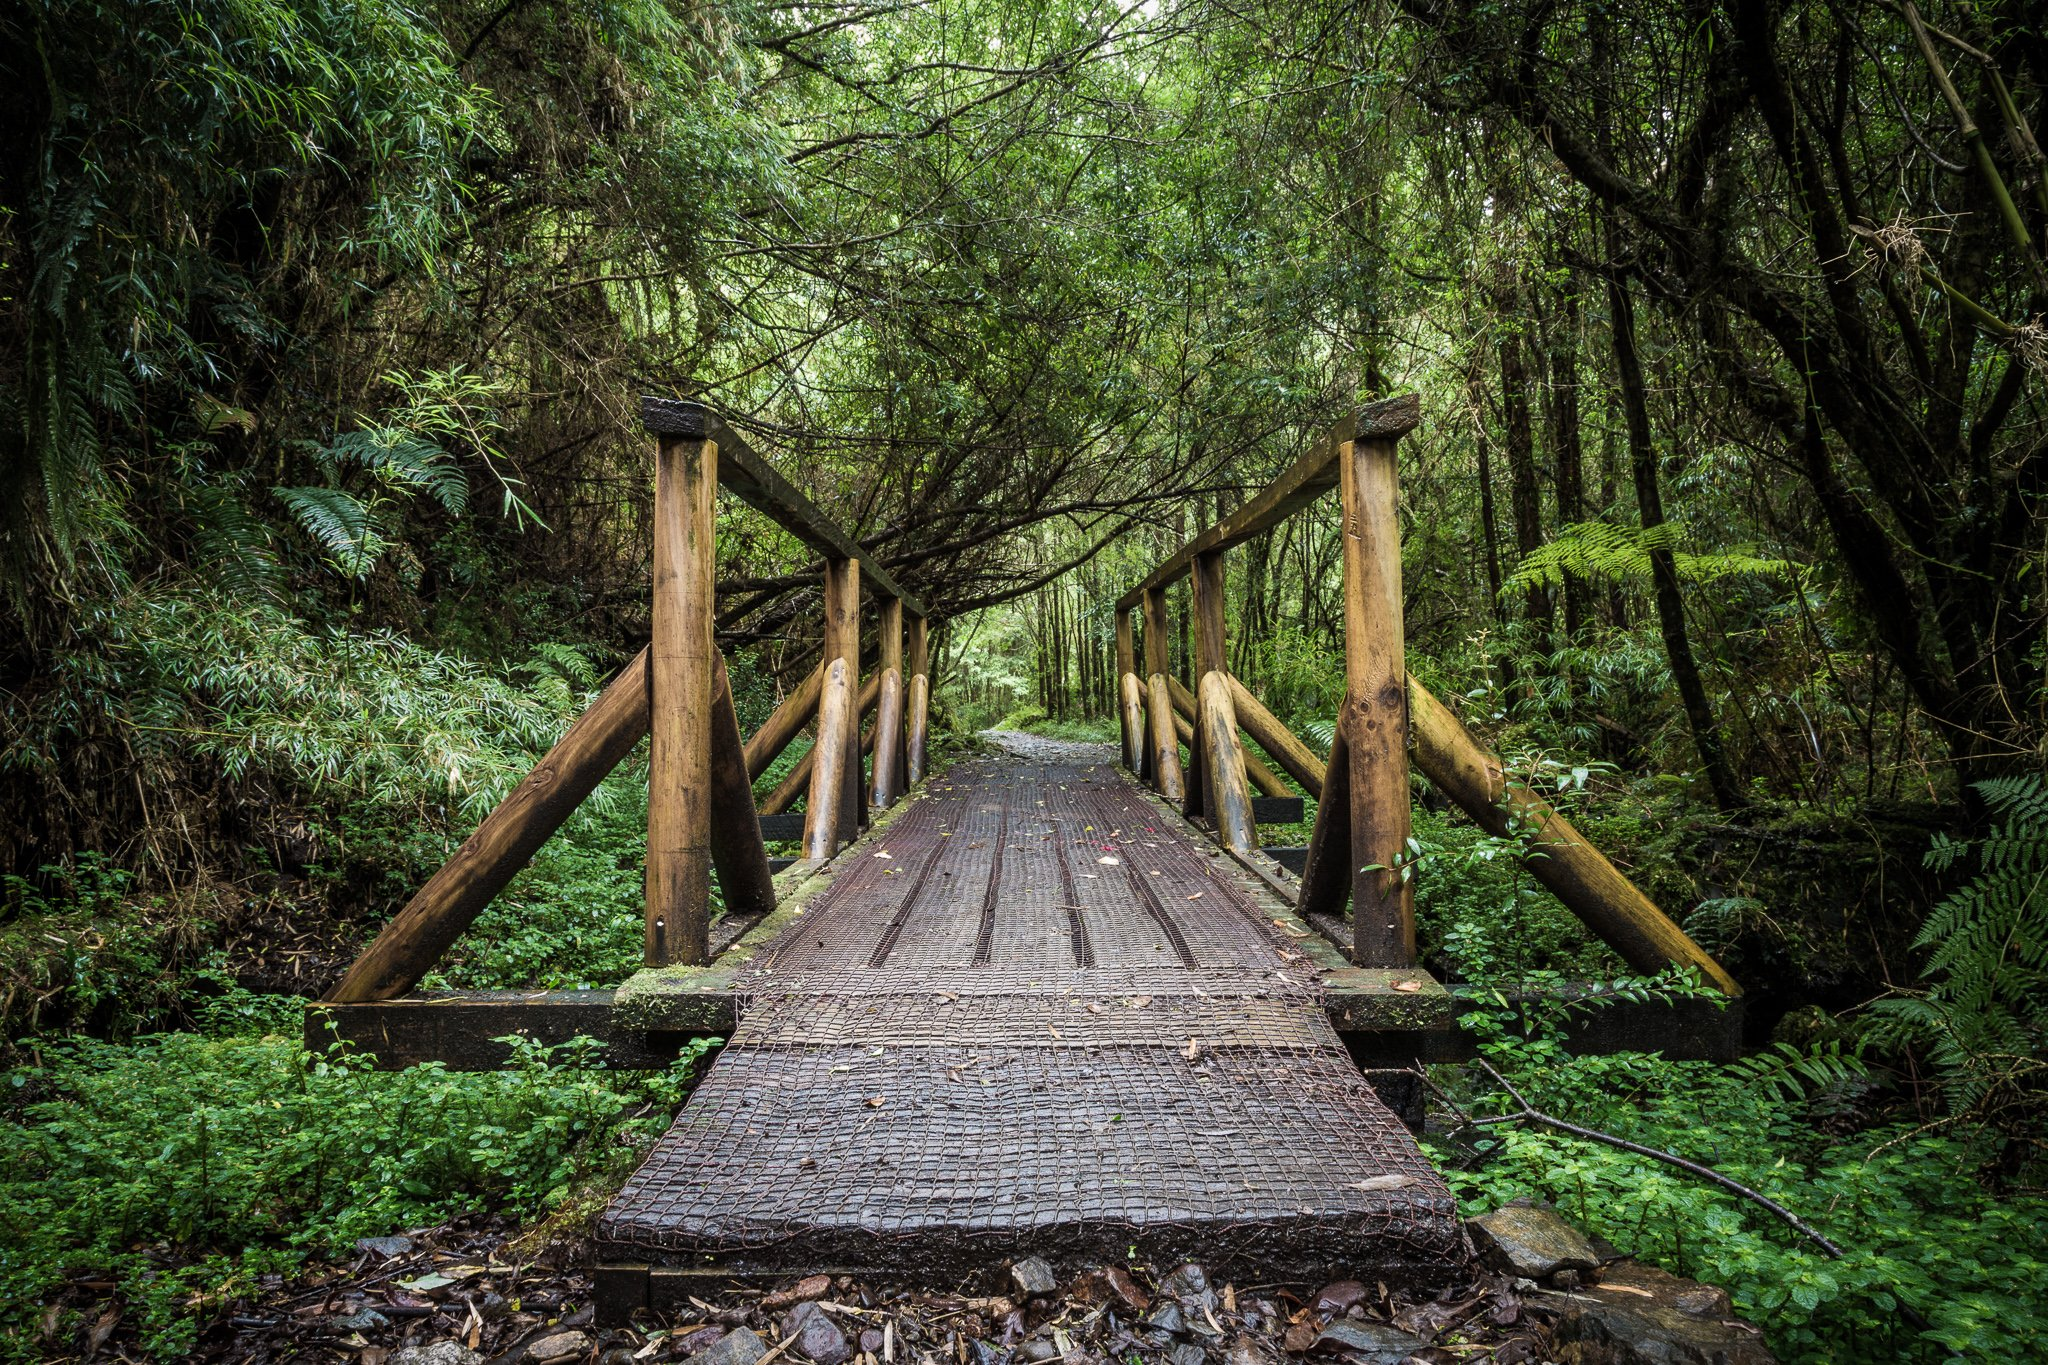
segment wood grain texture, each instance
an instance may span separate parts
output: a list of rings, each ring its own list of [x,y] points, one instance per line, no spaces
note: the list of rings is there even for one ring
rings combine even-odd
[[[807,796],[816,757],[815,744],[756,806],[761,814],[780,814],[788,810],[798,798]],[[860,713],[864,718],[878,702],[879,677],[871,675],[863,685],[859,700]]]
[[[1214,823],[1219,840],[1234,851],[1247,854],[1257,851],[1258,841],[1249,785],[1245,773],[1245,755],[1239,740],[1227,673],[1212,669],[1202,677],[1198,697],[1208,774],[1208,788]]]
[[[876,732],[870,797],[872,806],[878,810],[890,808],[901,794],[901,770],[904,733],[904,690],[900,670],[894,666],[883,670],[880,676],[876,717]]]
[[[1256,756],[1246,751],[1243,756],[1248,779],[1263,796],[1291,797],[1295,794],[1282,777]],[[1177,712],[1193,724],[1197,711],[1195,695],[1177,680],[1169,677],[1168,684],[1171,701]]]
[[[658,440],[654,499],[648,841],[646,853],[644,956],[650,966],[703,962],[708,951],[711,861],[710,843],[712,698],[715,672],[715,502],[718,483],[718,452],[715,443],[665,435]]]
[[[1353,441],[1340,449],[1338,461],[1343,512],[1346,696],[1337,727],[1346,734],[1349,753],[1354,958],[1361,966],[1411,966],[1416,950],[1411,888],[1401,871],[1410,835],[1405,650],[1401,586],[1395,441],[1389,438]]]
[[[1289,730],[1233,675],[1229,680],[1232,699],[1238,724],[1295,780],[1310,797],[1321,800],[1325,766],[1308,746]],[[1267,791],[1267,795],[1279,795],[1284,793]]]
[[[823,657],[828,660],[838,658],[846,663],[849,686],[859,678],[860,586],[860,566],[857,560],[828,561],[825,577]],[[840,737],[844,748],[838,775],[844,786],[836,808],[839,824],[836,837],[840,843],[849,842],[858,835],[863,819],[866,797],[859,746],[858,723],[850,723]]]
[[[1135,671],[1124,671],[1119,677],[1119,715],[1124,737],[1122,757],[1127,768],[1141,780],[1148,775],[1144,740],[1145,714],[1144,687]]]
[[[929,687],[927,675],[918,672],[909,679],[905,728],[907,757],[906,788],[914,788],[924,781],[926,772],[929,708]]]
[[[1350,842],[1351,834],[1348,748],[1343,730],[1337,732],[1323,778],[1324,795],[1319,803],[1301,875],[1302,884],[1298,905],[1300,912],[1341,918],[1349,901],[1352,884]]]
[[[643,649],[382,930],[325,998],[335,1003],[391,999],[409,992],[559,826],[647,733],[649,651]]]
[[[728,917],[765,915],[775,907],[775,892],[761,828],[753,808],[751,779],[747,771],[725,660],[716,656],[711,724],[711,791],[709,836],[712,865],[717,875]],[[708,962],[708,938],[702,960]]]
[[[815,717],[822,674],[822,666],[813,668],[800,685],[787,695],[745,745],[745,766],[750,780],[759,778],[794,739]]]
[[[1135,774],[1142,772],[1143,762],[1139,727],[1134,722],[1128,680],[1135,678],[1137,668],[1132,610],[1128,608],[1118,608],[1115,613],[1115,650],[1121,759],[1126,767]]]
[[[809,756],[811,769],[807,800],[804,849],[806,858],[821,859],[833,857],[842,841],[843,824],[841,806],[846,797],[845,772],[854,724],[855,707],[847,663],[843,658],[831,658],[826,665],[820,700],[817,739]]]

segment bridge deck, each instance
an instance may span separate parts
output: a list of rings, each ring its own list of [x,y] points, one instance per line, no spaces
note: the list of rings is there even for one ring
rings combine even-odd
[[[598,1259],[766,1272],[816,1269],[947,1270],[1027,1252],[1063,1261],[1192,1256],[1308,1275],[1338,1267],[1392,1281],[1440,1280],[1459,1266],[1465,1250],[1450,1193],[1404,1129],[1371,1093],[1323,1014],[1314,967],[1267,921],[1254,897],[1180,820],[1112,768],[1000,759],[961,764],[842,862],[832,884],[746,972],[740,1023],[715,1065],[599,1224]]]

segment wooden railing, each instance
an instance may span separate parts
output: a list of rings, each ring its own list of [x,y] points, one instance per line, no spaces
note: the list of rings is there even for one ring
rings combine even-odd
[[[715,869],[729,916],[744,925],[768,914],[777,901],[759,815],[778,815],[805,795],[801,873],[857,836],[871,808],[888,808],[925,776],[929,696],[926,608],[712,412],[697,403],[643,399],[643,420],[656,439],[651,641],[373,941],[326,1000],[343,1003],[393,999],[411,990],[556,829],[640,741],[650,738],[644,953],[647,965],[702,964],[711,960],[711,876]],[[715,644],[715,499],[721,488],[773,519],[824,560],[824,630],[821,662],[749,739],[741,740],[723,658]],[[815,721],[814,747],[756,811],[751,786],[801,731]],[[876,595],[876,669],[864,686],[860,678],[863,579]],[[871,709],[876,722],[864,737],[860,723]],[[863,755],[874,753],[872,779],[863,772]]]
[[[1477,744],[1455,715],[1406,671],[1397,501],[1399,440],[1420,420],[1418,399],[1408,394],[1371,405],[1332,430],[1259,495],[1188,542],[1115,604],[1124,763],[1189,815],[1209,819],[1220,842],[1242,858],[1259,850],[1251,789],[1284,795],[1286,782],[1242,747],[1242,729],[1319,804],[1296,896],[1304,917],[1339,917],[1350,903],[1352,958],[1362,966],[1409,967],[1417,961],[1410,856],[1409,760],[1446,796],[1491,833],[1523,839],[1530,872],[1638,972],[1682,963],[1731,996],[1741,992],[1734,980],[1532,788],[1509,779],[1500,760]],[[1224,553],[1312,505],[1334,487],[1340,494],[1343,543],[1345,694],[1329,759],[1322,761],[1227,670],[1224,589]],[[1166,588],[1184,576],[1190,579],[1193,690],[1170,674]]]

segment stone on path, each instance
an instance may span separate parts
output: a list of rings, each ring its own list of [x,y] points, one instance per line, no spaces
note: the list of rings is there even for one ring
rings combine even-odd
[[[404,1347],[388,1358],[388,1365],[480,1365],[484,1358],[479,1352],[467,1348],[452,1339],[425,1345]]]
[[[1541,1296],[1543,1304],[1561,1313],[1552,1330],[1552,1358],[1560,1365],[1776,1365],[1759,1329],[1730,1315],[1725,1292],[1630,1260],[1608,1267],[1597,1286]]]
[[[1598,1268],[1601,1256],[1586,1237],[1551,1210],[1525,1205],[1509,1204],[1467,1224],[1475,1242],[1504,1269],[1531,1279],[1543,1280],[1561,1271],[1589,1271]]]
[[[1373,1365],[1396,1365],[1427,1345],[1421,1338],[1388,1325],[1340,1318],[1324,1329],[1314,1343],[1318,1348],[1343,1350],[1362,1357]]]
[[[703,1350],[689,1357],[684,1365],[752,1365],[767,1353],[767,1347],[758,1335],[749,1329],[742,1327],[727,1333]]]
[[[1052,1268],[1043,1258],[1032,1256],[1017,1262],[1010,1267],[1011,1276],[1020,1293],[1028,1297],[1050,1294],[1057,1289],[1058,1283]]]
[[[787,1315],[782,1325],[783,1336],[796,1338],[794,1349],[817,1365],[840,1365],[851,1357],[852,1352],[843,1332],[814,1301],[800,1303]]]
[[[549,1334],[527,1345],[522,1359],[535,1365],[550,1365],[554,1363],[580,1359],[589,1354],[593,1343],[591,1337],[585,1332],[573,1329]]]

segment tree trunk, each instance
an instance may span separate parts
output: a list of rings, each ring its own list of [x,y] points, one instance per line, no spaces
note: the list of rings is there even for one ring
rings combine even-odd
[[[1653,544],[1649,547],[1655,603],[1663,642],[1701,765],[1717,805],[1727,811],[1746,804],[1727,762],[1715,720],[1689,638],[1674,557],[1667,545]],[[1636,346],[1632,300],[1625,281],[1611,276],[1608,287],[1612,327],[1612,339],[1625,416],[1640,522],[1646,534],[1664,523],[1659,474],[1650,429],[1644,381]]]

